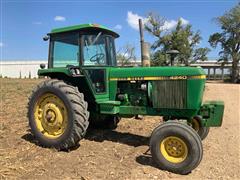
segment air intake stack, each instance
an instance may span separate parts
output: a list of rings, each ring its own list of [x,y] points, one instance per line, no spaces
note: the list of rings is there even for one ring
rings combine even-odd
[[[141,53],[141,62],[142,66],[150,66],[150,59],[149,48],[149,44],[146,42],[144,42],[143,28],[142,19],[139,19],[139,25],[140,37]]]

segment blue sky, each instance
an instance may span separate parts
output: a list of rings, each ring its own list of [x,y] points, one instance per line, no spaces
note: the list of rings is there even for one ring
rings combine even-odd
[[[140,57],[139,46],[139,36],[135,21],[139,17],[145,17],[151,11],[159,14],[167,19],[166,27],[171,29],[175,25],[178,18],[183,18],[184,22],[192,24],[194,30],[200,30],[202,38],[203,38],[199,46],[204,47],[209,47],[208,40],[209,35],[220,30],[213,18],[221,15],[226,11],[236,5],[239,1],[235,0],[184,0],[166,0],[162,1],[158,0],[142,0],[137,2],[132,0],[107,1],[76,1],[60,1],[48,1],[44,0],[40,1],[28,0],[1,0],[1,6],[0,12],[1,16],[1,27],[0,48],[2,60],[46,60],[48,52],[48,43],[43,41],[41,38],[53,28],[61,27],[85,23],[95,23],[102,24],[116,31],[120,34],[120,38],[116,42],[117,49],[128,43],[136,46],[136,56]],[[219,49],[213,50],[209,53],[209,57],[217,58]],[[145,31],[146,41],[153,42],[153,39]]]

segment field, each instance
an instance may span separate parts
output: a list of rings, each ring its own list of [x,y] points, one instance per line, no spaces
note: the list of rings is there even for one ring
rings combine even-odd
[[[240,85],[207,83],[204,98],[205,100],[218,99],[225,101],[225,112],[222,128],[212,128],[208,137],[203,142],[204,152],[204,156],[200,165],[191,173],[187,175],[178,175],[157,169],[151,158],[148,148],[149,137],[153,128],[160,124],[161,118],[157,117],[146,117],[142,120],[128,119],[123,119],[120,123],[116,131],[104,130],[92,130],[88,132],[84,140],[80,141],[80,146],[68,152],[59,152],[53,149],[43,148],[37,144],[33,136],[29,133],[28,121],[26,117],[27,108],[27,101],[32,89],[41,80],[17,79],[0,79],[1,92],[0,113],[0,179],[70,179],[75,178],[84,180],[85,179],[240,179],[240,116]]]

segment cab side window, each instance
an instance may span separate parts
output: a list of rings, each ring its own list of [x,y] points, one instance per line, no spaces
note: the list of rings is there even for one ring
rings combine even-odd
[[[51,56],[53,64],[53,67],[66,67],[67,65],[71,65],[78,66],[79,64],[79,43],[78,39],[79,35],[76,33],[71,33],[71,34],[64,35],[66,34],[55,36],[57,37],[53,36],[51,40],[52,46]]]

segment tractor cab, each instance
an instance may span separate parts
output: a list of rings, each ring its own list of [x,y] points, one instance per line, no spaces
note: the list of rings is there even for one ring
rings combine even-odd
[[[115,46],[114,40],[119,37],[119,35],[103,26],[94,24],[83,24],[81,25],[73,26],[62,28],[54,29],[48,34],[48,38],[44,39],[50,39],[49,51],[48,70],[62,69],[65,74],[71,74],[71,76],[83,76],[87,78],[88,86],[92,88],[88,89],[96,96],[100,96],[104,98],[108,93],[108,84],[106,84],[106,79],[108,75],[108,68],[117,66]],[[42,72],[44,74],[44,68]]]
[[[115,37],[116,38],[120,36],[118,34],[102,26],[93,24],[82,24],[84,25],[73,26],[65,28],[54,29],[48,34],[50,37],[49,62],[49,68],[63,67],[70,66],[92,67],[112,66],[116,66],[116,57],[114,41]]]

